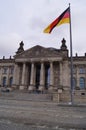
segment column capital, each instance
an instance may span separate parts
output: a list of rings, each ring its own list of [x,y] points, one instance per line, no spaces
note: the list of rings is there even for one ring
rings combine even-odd
[[[25,60],[22,64],[26,64]]]
[[[50,60],[50,62],[49,60],[50,64],[54,62],[55,61]]]
[[[44,64],[44,61],[40,61],[40,64]]]
[[[35,62],[34,59],[31,59],[30,62],[33,63]]]

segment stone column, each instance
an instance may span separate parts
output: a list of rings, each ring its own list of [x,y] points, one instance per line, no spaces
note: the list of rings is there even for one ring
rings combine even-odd
[[[2,78],[3,80],[2,76],[2,72],[3,70],[1,66],[0,73],[0,86],[2,86],[2,81],[3,83]]]
[[[14,67],[14,71],[13,78],[13,83],[12,87],[15,88],[17,88],[17,83],[16,85],[17,78],[17,74],[18,64],[16,63]]]
[[[16,82],[16,85],[19,86],[20,86],[20,66],[18,64],[17,69],[16,80],[17,78]]]
[[[22,74],[22,78],[20,88],[20,90],[23,90],[26,86],[25,85],[26,73],[26,65],[27,64],[23,63],[23,67]]]
[[[39,90],[42,91],[44,90],[44,85],[45,81],[44,77],[45,79],[44,73],[45,75],[44,64],[45,63],[41,63],[41,64],[40,77],[40,83]]]
[[[26,83],[25,83],[27,87],[28,87],[29,83],[30,85],[29,77],[30,79],[30,75],[29,70],[30,70],[29,65],[26,65],[26,81],[25,79]]]
[[[10,76],[9,78],[10,70],[10,68],[8,66],[7,73],[7,79],[6,84],[8,88],[9,86],[9,80]]]
[[[54,85],[53,87],[54,83],[54,79],[53,66],[53,62],[50,62],[50,85],[49,90],[53,90],[53,89]]]
[[[79,82],[80,78],[80,77],[78,73],[79,73],[79,67],[77,65],[76,72],[76,89],[80,89],[80,82],[79,84],[80,80]]]
[[[34,63],[32,63],[31,66],[31,71],[30,82],[30,86],[28,88],[29,91],[32,91],[36,88],[34,88],[35,76],[35,70]]]
[[[62,63],[60,61],[60,84],[59,88],[60,88],[63,86],[62,82],[63,84],[62,79],[63,79],[62,72]]]

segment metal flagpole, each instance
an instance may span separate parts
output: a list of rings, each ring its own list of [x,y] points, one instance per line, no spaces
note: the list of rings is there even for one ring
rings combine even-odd
[[[71,80],[71,87],[70,85],[71,89],[70,87],[71,97],[71,104],[73,104],[73,88],[74,90],[73,85],[73,62],[72,49],[72,35],[71,22],[71,16],[70,3],[69,4],[69,9],[70,21],[70,25],[69,23],[70,29],[70,64],[71,62],[70,67],[70,72],[71,70],[70,74],[71,72],[71,77],[70,82]]]

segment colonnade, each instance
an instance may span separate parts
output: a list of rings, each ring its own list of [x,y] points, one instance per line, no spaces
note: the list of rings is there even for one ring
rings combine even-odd
[[[38,90],[42,91],[46,89],[45,84],[45,79],[46,81],[45,77],[46,79],[45,73],[47,73],[45,71],[47,70],[45,70],[47,63],[43,62],[38,63],[34,62],[30,62],[32,63],[28,63],[30,64],[30,68],[27,74],[27,66],[29,64],[25,63],[22,63],[22,68],[21,73],[19,70],[20,66],[17,62],[15,65],[14,74],[14,78],[13,83],[15,87],[18,86],[19,86],[19,89],[23,89],[27,88],[30,92],[31,91],[38,89]],[[49,72],[47,72],[48,73],[47,76],[49,77],[47,77],[48,79],[46,80],[49,80],[48,89],[51,89],[49,90],[53,89],[54,78],[53,69],[53,62],[49,62],[48,65]],[[40,72],[39,77],[39,85],[37,89],[36,87],[36,78],[37,74],[36,76],[37,70],[37,63],[40,67],[39,71],[40,70],[39,74]],[[26,79],[29,79],[29,82],[26,83]],[[20,80],[19,76],[20,78],[21,76],[21,82]],[[29,65],[28,67],[29,68]],[[31,77],[28,77],[29,76]]]

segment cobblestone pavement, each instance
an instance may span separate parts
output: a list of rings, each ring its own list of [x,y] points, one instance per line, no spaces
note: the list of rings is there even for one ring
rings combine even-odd
[[[0,130],[86,130],[86,107],[85,105],[81,106],[80,104],[80,106],[74,105],[76,106],[64,105],[59,105],[55,102],[36,101],[22,100],[18,100],[10,99],[6,97],[2,98],[1,96],[0,101]]]

